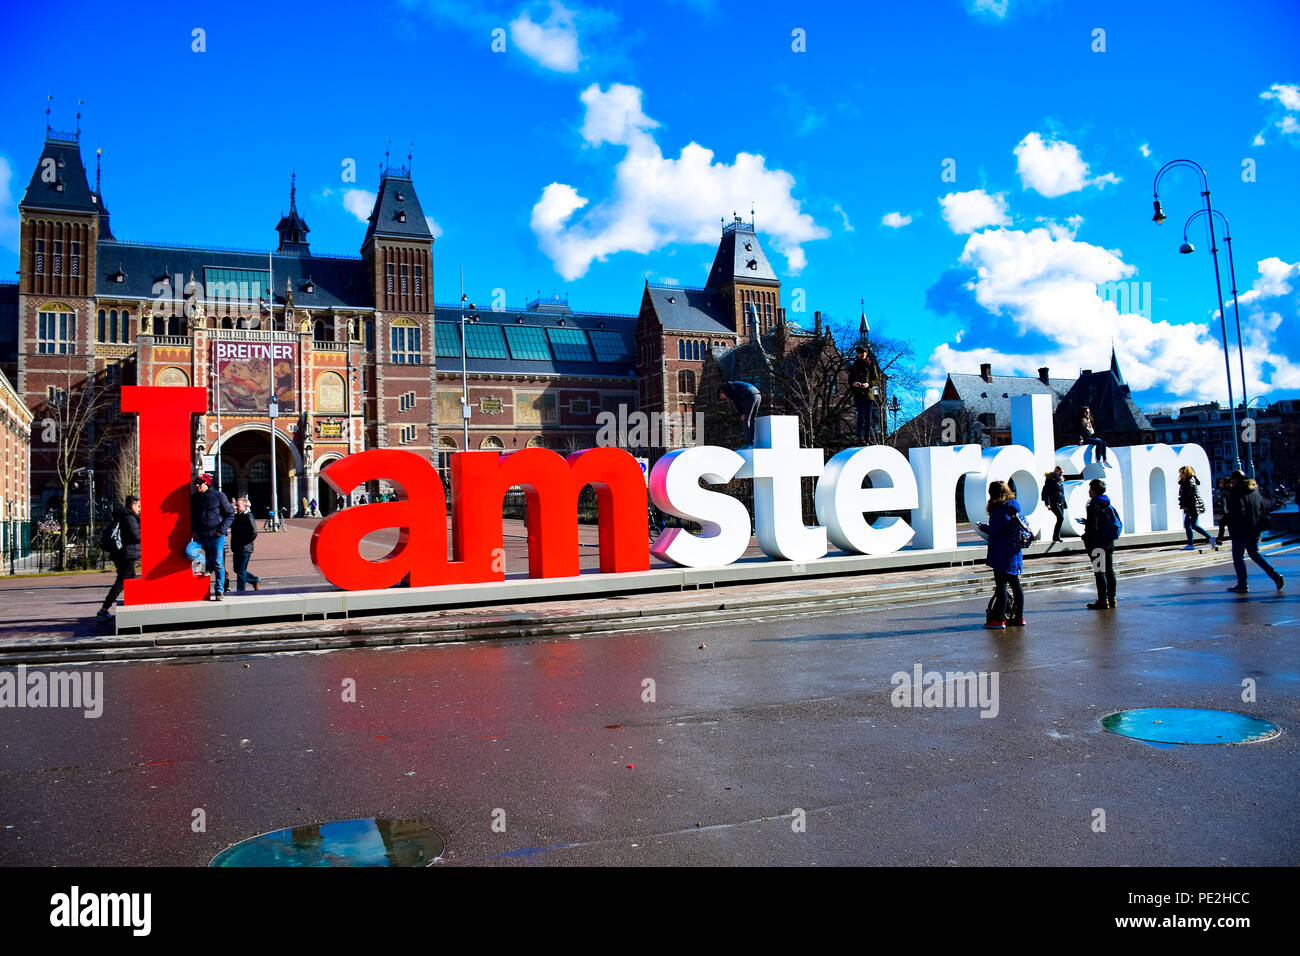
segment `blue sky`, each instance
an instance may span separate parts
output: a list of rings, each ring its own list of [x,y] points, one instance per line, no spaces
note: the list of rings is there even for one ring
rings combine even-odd
[[[753,208],[789,308],[801,288],[807,309],[854,322],[863,297],[874,332],[910,338],[931,382],[989,361],[998,373],[1069,375],[1107,363],[1111,340],[1142,407],[1226,398],[1212,268],[1202,222],[1190,233],[1197,253],[1179,256],[1183,222],[1200,204],[1198,179],[1176,170],[1160,184],[1168,223],[1151,223],[1151,178],[1164,161],[1189,156],[1208,170],[1214,203],[1232,222],[1251,398],[1300,396],[1300,66],[1300,7],[1288,0],[1223,4],[946,0],[832,5],[684,0],[634,4],[324,0],[297,8],[273,2],[113,8],[65,2],[54,19],[38,4],[9,10],[0,44],[0,273],[17,271],[16,206],[40,152],[47,94],[53,94],[52,127],[70,129],[82,98],[83,156],[93,171],[94,148],[104,148],[104,194],[120,239],[264,249],[272,242],[293,169],[315,252],[356,254],[388,139],[397,164],[411,151],[419,199],[441,233],[435,246],[436,298],[454,302],[462,265],[470,298],[485,304],[499,288],[513,307],[538,293],[567,292],[574,309],[635,313],[643,280],[702,285],[717,241],[719,218]],[[1151,297],[1122,313],[1096,289],[1109,280],[1150,286]]]

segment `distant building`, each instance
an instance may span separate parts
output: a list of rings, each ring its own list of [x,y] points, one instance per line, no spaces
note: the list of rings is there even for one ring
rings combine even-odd
[[[1124,382],[1115,353],[1112,348],[1110,367],[1102,372],[1083,370],[1056,407],[1054,413],[1054,428],[1058,446],[1069,444],[1080,439],[1079,416],[1085,406],[1090,408],[1096,435],[1110,444],[1121,446],[1151,443],[1154,436],[1151,424],[1131,398],[1130,387]]]
[[[33,415],[4,373],[0,372],[0,472],[0,552],[12,552],[17,544],[26,543],[18,523],[30,520],[29,486],[31,434]]]
[[[1300,400],[1282,400],[1263,409],[1237,407],[1238,449],[1243,469],[1247,468],[1248,447],[1245,438],[1254,438],[1248,449],[1254,458],[1257,479],[1267,488],[1278,482],[1293,486],[1300,476]],[[1176,414],[1151,414],[1150,421],[1158,442],[1169,444],[1195,443],[1204,448],[1210,459],[1212,471],[1211,483],[1229,474],[1236,466],[1233,451],[1231,413],[1217,402],[1181,407]]]

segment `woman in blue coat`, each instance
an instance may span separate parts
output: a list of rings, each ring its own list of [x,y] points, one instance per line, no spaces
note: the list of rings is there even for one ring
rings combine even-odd
[[[1007,625],[1024,627],[1023,606],[1023,593],[1019,579],[1023,569],[1022,553],[1016,538],[1020,509],[1014,494],[1006,482],[996,481],[989,486],[988,522],[979,524],[979,528],[987,537],[988,547],[986,563],[995,573],[995,597],[985,625],[988,629],[1004,629]],[[1011,589],[1012,599],[1010,618],[1004,623],[1007,587]]]

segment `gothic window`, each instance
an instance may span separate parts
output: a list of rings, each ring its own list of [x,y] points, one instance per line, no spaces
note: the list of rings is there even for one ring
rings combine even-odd
[[[678,375],[678,391],[684,395],[694,396],[696,389],[696,382],[695,373],[690,370],[681,370]]]
[[[686,359],[686,344],[685,340],[679,340],[679,360]]]
[[[421,364],[420,329],[408,320],[404,320],[405,324],[395,324],[391,329],[391,343],[392,357],[391,361],[395,364]]]

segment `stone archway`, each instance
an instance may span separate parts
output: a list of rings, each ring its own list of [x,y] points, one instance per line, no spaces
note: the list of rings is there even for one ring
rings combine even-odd
[[[329,453],[314,463],[310,481],[310,496],[316,499],[318,506],[318,514],[325,517],[338,509],[337,493],[327,482],[320,480],[320,474],[329,464],[342,459],[342,454]]]
[[[222,488],[229,498],[243,493],[249,497],[252,510],[258,519],[265,518],[270,512],[272,498],[271,489],[271,458],[269,424],[242,424],[223,434],[220,443],[223,466],[229,462],[237,477],[236,488]],[[290,438],[276,429],[275,469],[279,506],[294,515],[298,510],[298,491],[304,475],[301,454]]]

